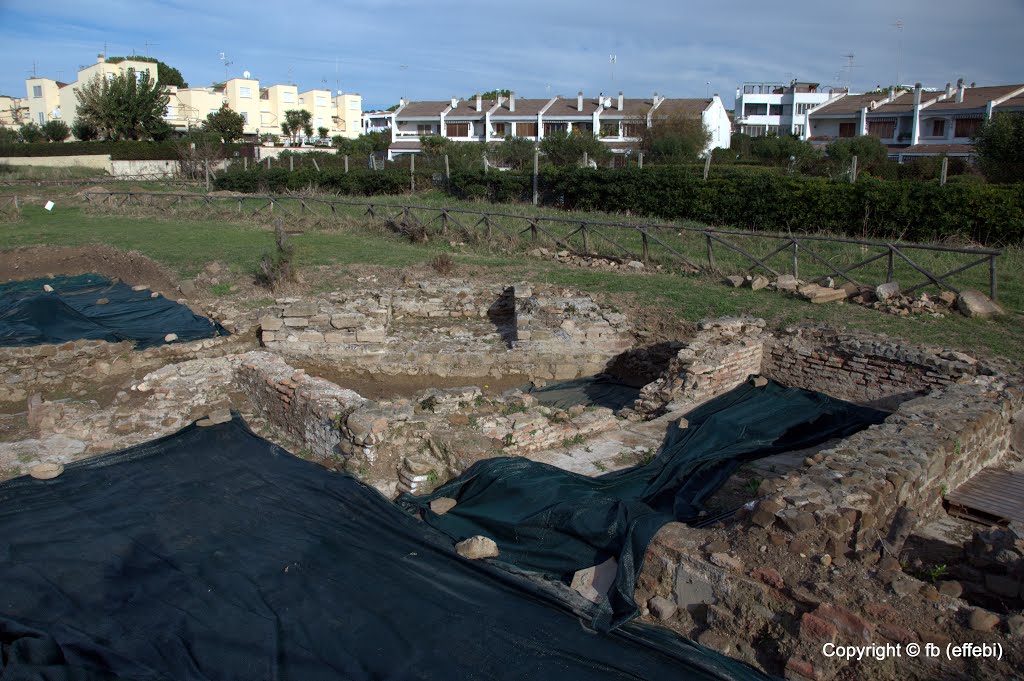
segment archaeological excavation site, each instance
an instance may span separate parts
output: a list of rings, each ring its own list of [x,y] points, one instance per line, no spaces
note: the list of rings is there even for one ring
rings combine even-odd
[[[194,280],[177,281],[148,260],[109,249],[81,257],[37,249],[6,252],[0,293],[0,481],[0,562],[4,572],[5,664],[75,669],[81,679],[234,678],[491,678],[898,679],[1007,678],[1024,663],[1024,398],[1020,367],[1003,360],[810,323],[774,328],[752,315],[706,320],[658,334],[640,333],[634,312],[604,297],[546,283],[391,271],[365,272],[327,290],[313,274],[287,292],[226,298],[209,295],[209,285],[233,286],[238,275],[213,262]],[[998,647],[998,656],[946,652],[964,644]],[[890,644],[904,651],[898,657],[848,652]],[[167,643],[159,651],[139,631]]]

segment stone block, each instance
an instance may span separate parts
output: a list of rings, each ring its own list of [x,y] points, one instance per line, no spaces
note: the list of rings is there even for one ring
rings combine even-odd
[[[331,326],[336,329],[355,329],[361,326],[366,320],[366,316],[356,313],[333,314],[330,318]]]
[[[958,296],[956,302],[957,309],[964,315],[968,317],[979,318],[988,318],[1005,314],[1003,308],[983,294],[975,290],[962,290]]]
[[[285,326],[293,328],[306,328],[309,324],[308,319],[304,318],[294,317],[288,317],[283,320]]]
[[[677,605],[681,608],[689,610],[697,606],[714,604],[716,600],[711,582],[703,576],[693,571],[684,565],[680,565],[677,569],[675,575],[673,592]]]
[[[355,331],[337,331],[333,332],[327,332],[323,334],[324,342],[331,344],[340,344],[353,343],[357,342],[357,335]]]
[[[901,288],[899,283],[895,281],[879,284],[875,289],[875,297],[880,301],[888,301],[894,298],[900,294]]]
[[[267,316],[259,318],[259,324],[262,329],[266,331],[276,331],[281,329],[284,324],[280,318]]]
[[[386,339],[385,329],[382,327],[369,327],[365,328],[359,329],[356,332],[356,338],[359,343],[383,343]]]
[[[319,311],[318,306],[315,302],[303,301],[290,304],[286,307],[283,314],[284,317],[310,317],[316,315]]]

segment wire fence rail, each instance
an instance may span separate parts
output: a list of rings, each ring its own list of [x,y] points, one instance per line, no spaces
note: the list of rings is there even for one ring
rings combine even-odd
[[[336,226],[341,218],[371,219],[383,222],[401,233],[478,241],[491,245],[514,245],[536,248],[554,246],[573,255],[624,262],[635,261],[682,273],[735,273],[780,276],[787,273],[808,282],[845,281],[859,287],[900,280],[903,294],[931,287],[959,293],[966,286],[987,288],[993,301],[998,297],[997,262],[1002,250],[945,245],[860,239],[830,235],[754,232],[665,223],[598,220],[587,217],[560,217],[376,201],[326,198],[298,195],[244,195],[222,196],[192,193],[112,191],[84,193],[88,205],[118,207],[137,205],[168,209],[180,206],[197,205],[245,216],[278,215],[301,220],[312,228]]]

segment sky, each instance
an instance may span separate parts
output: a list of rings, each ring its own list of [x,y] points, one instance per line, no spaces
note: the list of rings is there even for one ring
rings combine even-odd
[[[864,91],[898,82],[939,88],[960,78],[982,85],[1024,82],[1024,0],[792,0],[776,3],[724,0],[696,3],[689,0],[604,1],[552,0],[431,0],[427,3],[392,0],[306,0],[294,3],[229,0],[91,0],[50,0],[40,4],[0,0],[0,94],[25,97],[25,79],[33,74],[70,82],[105,49],[109,56],[148,54],[178,68],[191,86],[204,86],[249,72],[263,84],[294,83],[302,90],[323,87],[362,94],[364,111],[391,106],[400,98],[440,100],[505,87],[524,97],[625,92],[625,96],[703,97],[717,92],[731,109],[738,84],[748,81],[786,82],[796,79]]]

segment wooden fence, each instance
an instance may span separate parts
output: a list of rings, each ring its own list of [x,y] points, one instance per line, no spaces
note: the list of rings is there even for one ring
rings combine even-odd
[[[84,194],[88,204],[113,206],[144,205],[161,208],[193,204],[231,209],[233,213],[252,215],[267,213],[311,220],[312,226],[327,225],[344,215],[385,221],[401,231],[415,230],[449,237],[461,235],[491,243],[498,239],[537,247],[552,246],[580,255],[656,264],[687,273],[719,273],[727,271],[778,276],[787,273],[817,283],[830,278],[862,286],[893,281],[898,267],[920,278],[900,287],[907,294],[932,285],[958,293],[962,289],[950,278],[987,265],[989,296],[997,299],[997,261],[1001,250],[859,239],[825,235],[754,232],[649,222],[637,223],[597,220],[586,218],[515,214],[505,212],[391,203],[371,200],[327,199],[297,195],[252,195],[228,197],[191,193],[111,191]],[[925,266],[925,255],[935,263]],[[850,263],[852,253],[860,256]]]

